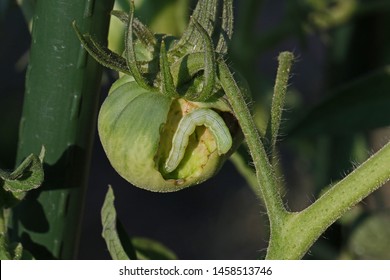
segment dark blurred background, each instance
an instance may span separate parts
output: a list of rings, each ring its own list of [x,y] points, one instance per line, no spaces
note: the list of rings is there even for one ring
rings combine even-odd
[[[279,146],[281,153],[281,167],[286,177],[285,201],[290,210],[300,210],[315,200],[325,186],[338,180],[389,140],[390,108],[389,62],[390,58],[390,1],[336,0],[263,1],[234,1],[235,21],[235,32],[230,48],[229,62],[248,79],[253,93],[255,117],[260,129],[265,129],[277,67],[277,56],[281,51],[290,50],[296,55]],[[129,235],[147,237],[157,240],[173,250],[180,259],[252,259],[264,257],[268,229],[266,215],[260,201],[231,162],[227,162],[218,175],[203,184],[176,193],[158,194],[135,188],[121,178],[109,164],[96,134],[80,244],[79,259],[110,259],[109,255],[101,235],[100,209],[109,184],[114,187],[118,214]],[[22,11],[15,1],[0,0],[0,168],[14,168],[18,136],[18,128],[23,99],[25,73],[27,65],[30,40],[29,26]],[[356,258],[369,259],[390,259],[390,222],[390,192],[388,184],[376,192],[326,231],[305,258],[319,259]],[[196,3],[190,0],[136,1],[136,15],[157,32],[167,32],[179,35]],[[101,93],[102,102],[116,74],[107,70],[104,74]],[[376,73],[382,78],[374,82],[369,78]],[[376,98],[372,104],[364,101]],[[362,79],[367,83],[355,84]],[[347,98],[336,98],[345,94]]]

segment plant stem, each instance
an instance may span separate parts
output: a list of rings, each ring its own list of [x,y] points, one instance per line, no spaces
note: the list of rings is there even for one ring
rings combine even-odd
[[[21,122],[17,162],[21,162],[26,156],[32,153],[38,154],[42,145],[46,147],[46,155],[44,160],[45,180],[44,185],[39,190],[30,192],[24,201],[13,212],[13,239],[20,241],[37,259],[70,259],[76,256],[81,219],[95,125],[99,98],[98,92],[102,68],[95,60],[89,58],[80,43],[72,27],[72,21],[76,20],[81,29],[90,33],[101,42],[106,41],[109,19],[109,12],[112,8],[114,1],[74,0],[64,1],[42,0],[37,2],[34,19],[30,60],[26,82],[26,92]]]
[[[315,241],[325,230],[328,227],[339,218],[348,210],[385,183],[390,180],[390,170],[389,166],[390,152],[390,143],[389,143],[346,177],[331,188],[313,204],[301,212],[290,215],[278,240],[270,244],[267,254],[267,259],[297,259],[302,258],[305,253]]]
[[[244,134],[255,166],[257,179],[260,189],[261,196],[265,204],[270,222],[270,236],[267,259],[300,259],[324,231],[345,212],[390,179],[390,169],[388,164],[390,156],[390,143],[364,163],[358,168],[333,187],[308,208],[298,213],[290,213],[284,208],[282,200],[278,190],[278,180],[275,175],[275,171],[269,161],[262,142],[244,99],[242,89],[237,84],[227,65],[223,61],[218,63],[218,73],[221,84],[227,96]],[[281,61],[282,65],[288,66],[292,59],[290,56],[279,56],[288,61]]]
[[[282,117],[282,113],[285,105],[285,97],[287,90],[288,82],[291,68],[294,57],[292,53],[288,52],[283,52],[279,54],[278,59],[279,64],[275,83],[272,103],[271,114],[271,119],[269,125],[269,137],[271,144],[271,149],[274,155],[276,155],[276,143],[279,131],[279,129]]]
[[[282,227],[285,219],[288,213],[285,209],[280,195],[278,191],[278,181],[271,165],[269,161],[259,134],[252,117],[243,97],[242,90],[237,84],[227,65],[222,60],[218,65],[218,72],[220,81],[243,131],[245,138],[251,154],[256,171],[256,175],[262,196],[263,200],[265,204],[270,222],[271,234],[277,234]]]

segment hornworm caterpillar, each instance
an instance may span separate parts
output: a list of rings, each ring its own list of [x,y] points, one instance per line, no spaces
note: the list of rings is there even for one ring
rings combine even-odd
[[[228,152],[232,145],[232,138],[230,132],[221,116],[211,109],[199,108],[184,116],[180,121],[177,129],[173,137],[171,150],[165,164],[165,171],[169,173],[175,170],[183,158],[187,147],[190,135],[195,131],[196,126],[201,126],[203,125],[210,129],[216,141],[218,154],[221,155]]]

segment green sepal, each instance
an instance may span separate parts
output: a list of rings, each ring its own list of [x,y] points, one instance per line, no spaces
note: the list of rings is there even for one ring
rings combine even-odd
[[[112,51],[96,42],[89,34],[82,34],[78,28],[74,20],[72,24],[77,35],[83,46],[92,57],[104,66],[116,71],[131,75],[131,73],[126,61],[122,56],[113,52]]]
[[[194,95],[193,91],[188,85],[200,71],[205,70],[205,61],[211,58],[205,57],[205,52],[197,52],[195,53],[191,53],[186,55],[171,65],[171,71],[174,82],[180,95],[185,97],[186,99],[196,101],[201,101],[198,99],[204,99],[208,102],[214,101],[223,96],[223,91],[220,90],[221,88],[220,84],[215,82],[213,88],[212,94],[208,95],[209,94],[200,94]],[[202,96],[207,98],[201,98]]]
[[[157,44],[157,41],[154,35],[150,29],[149,29],[141,22],[136,18],[133,18],[133,20],[132,24],[133,30],[138,39],[151,51],[153,51]],[[129,15],[123,11],[113,10],[110,14],[116,17],[123,23],[127,24],[129,20]]]
[[[201,35],[204,42],[205,47],[204,54],[204,78],[203,85],[202,89],[200,93],[196,94],[196,96],[189,96],[185,96],[188,100],[195,101],[206,101],[210,99],[213,95],[216,81],[216,60],[215,53],[212,40],[205,29],[194,19],[193,19],[195,27]]]
[[[176,91],[172,76],[168,62],[168,59],[166,50],[166,46],[164,41],[163,39],[161,43],[160,58],[160,62],[161,80],[162,78],[161,85],[161,89],[163,94],[169,97],[179,97],[179,95]]]
[[[223,0],[222,14],[221,23],[222,24],[218,25],[217,24],[218,32],[216,32],[216,33],[218,37],[219,35],[218,42],[215,49],[217,53],[226,54],[228,50],[228,45],[230,40],[231,40],[233,33],[233,0]]]
[[[153,87],[154,86],[149,85],[147,81],[143,76],[141,72],[136,58],[134,46],[133,35],[133,31],[134,7],[134,3],[132,0],[130,4],[130,9],[128,17],[128,20],[126,28],[125,39],[125,50],[126,58],[127,65],[130,70],[132,75],[139,86],[147,90],[154,91],[159,90]]]

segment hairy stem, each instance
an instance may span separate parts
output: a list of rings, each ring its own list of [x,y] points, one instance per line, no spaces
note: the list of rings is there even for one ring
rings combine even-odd
[[[278,233],[279,228],[281,228],[288,213],[285,209],[280,195],[278,191],[278,181],[271,165],[269,161],[255,124],[244,99],[242,89],[239,87],[225,62],[221,61],[218,64],[218,74],[223,88],[227,96],[243,132],[252,157],[256,172],[257,181],[266,207],[270,222],[271,230],[271,235]]]
[[[390,143],[389,143],[346,177],[331,188],[314,203],[310,206],[301,212],[291,215],[286,223],[282,233],[276,241],[269,245],[267,259],[300,259],[310,247],[325,230],[328,227],[339,218],[348,210],[355,205],[390,179],[390,169],[389,165],[390,151]]]
[[[257,183],[259,184],[261,196],[265,204],[270,222],[270,238],[267,253],[267,259],[301,259],[310,247],[327,228],[349,209],[382,185],[390,179],[389,159],[390,155],[390,143],[364,163],[358,168],[334,186],[314,203],[302,212],[294,213],[287,212],[284,207],[278,189],[279,183],[273,167],[270,163],[251,115],[244,100],[242,90],[235,81],[228,67],[224,62],[219,62],[218,67],[218,74],[223,88],[228,98],[243,131],[251,154],[256,171]],[[284,94],[293,55],[282,55],[275,88],[276,95],[280,91]],[[280,116],[273,116],[276,122],[280,122]],[[276,127],[271,135],[276,135]],[[273,110],[281,112],[279,105],[277,109]],[[281,70],[284,74],[280,75]]]
[[[271,120],[269,125],[270,131],[271,148],[274,156],[276,153],[276,143],[279,131],[279,129],[285,104],[285,97],[287,90],[288,82],[291,68],[294,57],[292,53],[288,52],[283,52],[279,54],[278,60],[279,64],[275,83],[272,103],[271,114]]]

